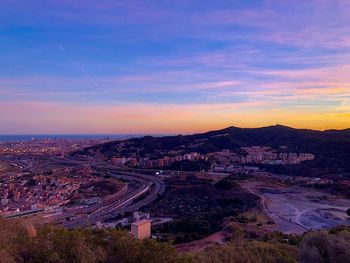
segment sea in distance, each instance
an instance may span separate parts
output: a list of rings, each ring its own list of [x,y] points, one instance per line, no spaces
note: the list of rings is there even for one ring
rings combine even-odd
[[[16,142],[21,141],[26,142],[24,141],[42,140],[46,139],[53,140],[117,140],[134,138],[141,137],[148,135],[155,136],[163,136],[160,134],[50,134],[44,135],[46,134],[39,135],[37,134],[33,135],[27,134],[29,135],[0,135],[0,142]]]

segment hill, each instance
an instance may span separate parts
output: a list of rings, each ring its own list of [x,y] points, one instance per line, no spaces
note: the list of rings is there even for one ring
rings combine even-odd
[[[123,142],[117,141],[107,143],[93,146],[74,154],[96,155],[97,154],[110,158],[113,156],[127,154],[134,152],[141,156],[145,154],[161,152],[162,151],[176,151],[183,150],[190,152],[208,153],[225,149],[236,150],[241,147],[254,146],[270,146],[275,148],[281,146],[287,146],[289,151],[304,152],[312,153],[316,155],[315,161],[300,165],[299,168],[304,167],[321,170],[326,173],[333,174],[346,173],[350,172],[350,129],[342,130],[331,130],[321,131],[305,129],[296,129],[279,125],[259,128],[247,128],[229,127],[224,129],[189,135],[184,135],[157,137],[147,136],[140,138],[134,138]],[[128,151],[120,152],[120,147],[121,143],[126,143],[130,145]]]

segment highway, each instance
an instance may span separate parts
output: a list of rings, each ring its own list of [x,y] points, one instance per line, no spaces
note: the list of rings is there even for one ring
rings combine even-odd
[[[77,207],[73,209],[67,209],[63,212],[50,215],[42,212],[36,213],[34,216],[26,218],[29,220],[33,219],[34,221],[43,223],[50,222],[60,224],[70,229],[82,227],[87,227],[95,224],[99,221],[103,222],[104,221],[114,217],[120,213],[136,211],[156,200],[158,196],[164,193],[165,189],[164,182],[159,178],[153,175],[143,174],[142,171],[132,172],[130,170],[120,169],[105,162],[89,162],[81,160],[72,159],[46,158],[41,157],[42,160],[45,160],[49,163],[61,165],[83,165],[88,164],[97,170],[104,171],[112,177],[116,179],[128,182],[125,187],[111,198],[104,200],[102,204],[98,204],[82,207]],[[11,162],[19,166],[22,170],[31,168],[37,170],[41,168],[40,166],[30,167],[26,163],[11,159]],[[66,218],[73,218],[69,221],[66,221]]]
[[[146,179],[151,181],[150,186],[151,187],[147,193],[147,195],[144,195],[142,199],[137,200],[137,202],[132,202],[128,204],[128,205],[124,207],[120,207],[120,209],[116,211],[119,212],[127,212],[136,211],[145,206],[151,203],[157,199],[159,195],[163,194],[165,190],[165,186],[164,184],[159,178],[152,176],[140,174],[133,174],[131,175],[135,178],[146,178]],[[118,173],[118,175],[112,175],[119,179],[124,176],[131,176],[129,172],[128,175]]]
[[[1,161],[8,164],[9,165],[10,165],[22,171],[28,168],[29,166],[25,163],[24,162],[19,160],[16,158],[8,158],[0,156],[0,161]]]
[[[120,213],[125,212],[131,212],[139,209],[142,207],[147,205],[156,200],[159,195],[163,194],[165,190],[165,186],[161,179],[151,175],[147,175],[139,173],[127,172],[122,172],[110,165],[104,165],[93,163],[94,168],[105,169],[111,173],[111,176],[119,180],[132,182],[136,182],[141,185],[140,187],[131,192],[127,192],[118,199],[111,203],[94,206],[95,210],[91,212],[91,208],[84,211],[85,216],[67,222],[62,224],[69,229],[83,227],[87,227],[95,224],[99,221],[104,221],[115,216]]]
[[[146,185],[148,186],[143,186],[135,191],[124,196],[112,204],[103,206],[99,208],[93,212],[81,218],[64,223],[64,227],[72,229],[70,228],[86,227],[94,224],[98,221],[102,221],[107,219],[113,216],[115,212],[117,212],[119,208],[124,208],[130,203],[150,190],[150,185]]]

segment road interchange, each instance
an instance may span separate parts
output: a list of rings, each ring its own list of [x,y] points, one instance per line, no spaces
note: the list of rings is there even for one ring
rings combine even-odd
[[[114,217],[120,213],[135,211],[153,202],[160,195],[165,191],[165,186],[162,180],[156,176],[130,172],[122,172],[115,168],[109,165],[102,165],[102,166],[94,164],[94,168],[105,169],[111,173],[111,177],[121,180],[131,182],[136,181],[141,186],[131,192],[127,192],[110,204],[102,204],[93,206],[95,209],[91,212],[92,208],[83,212],[85,216],[63,223],[64,227],[71,228],[87,227],[95,224],[100,221],[102,222]]]

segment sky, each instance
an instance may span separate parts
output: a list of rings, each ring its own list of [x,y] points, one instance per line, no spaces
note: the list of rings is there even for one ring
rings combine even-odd
[[[298,128],[325,129],[341,129],[350,127],[350,1],[346,0],[171,0],[30,0],[1,0],[0,17],[0,134],[97,133],[189,133],[223,128],[228,126],[255,127],[282,124]]]

